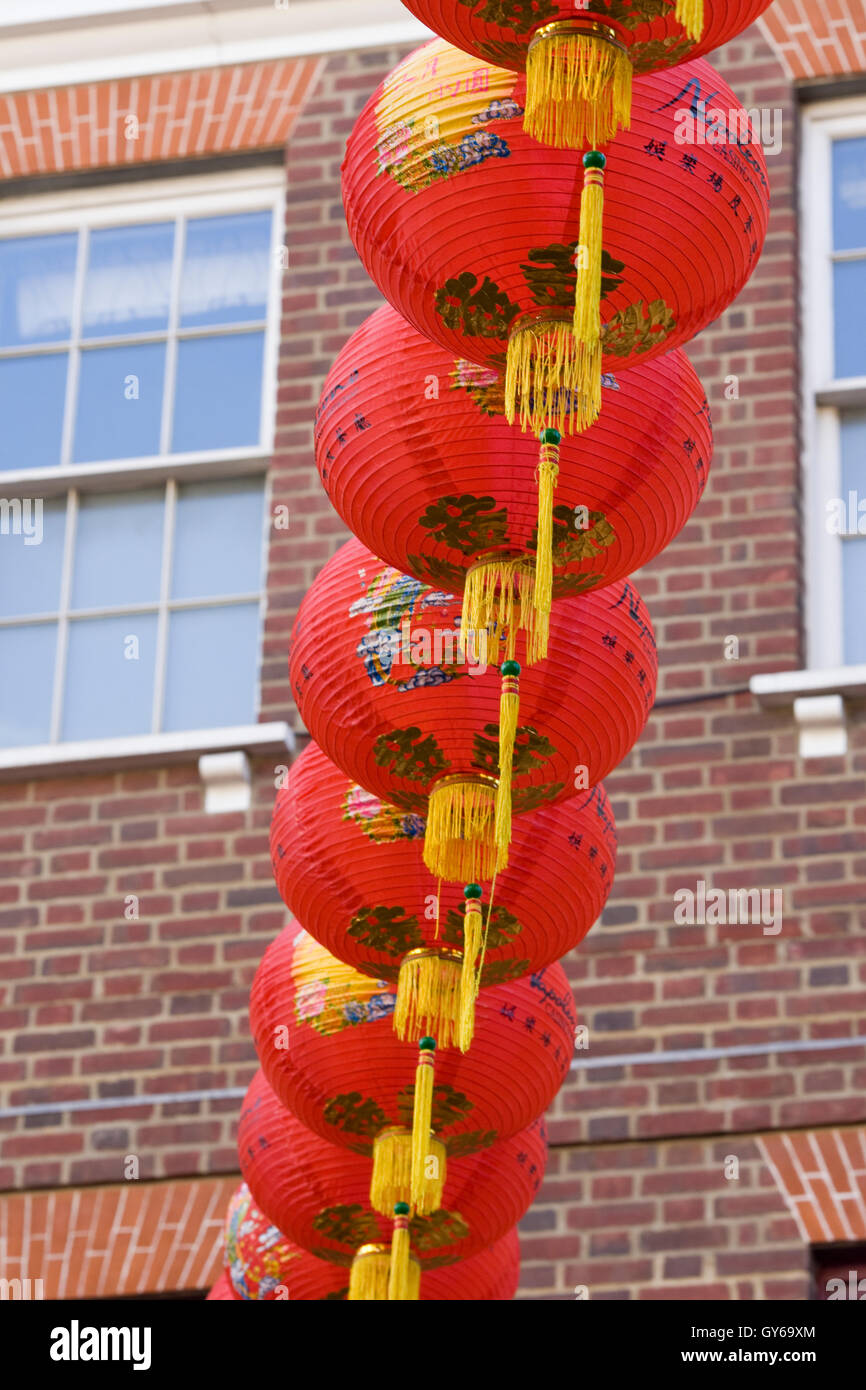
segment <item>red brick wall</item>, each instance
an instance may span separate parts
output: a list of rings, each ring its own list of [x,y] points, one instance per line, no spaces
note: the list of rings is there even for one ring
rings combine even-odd
[[[784,109],[784,151],[769,160],[774,213],[759,270],[737,303],[691,350],[714,411],[717,455],[699,514],[673,546],[639,578],[656,626],[663,667],[658,707],[636,753],[608,781],[621,833],[616,885],[604,918],[568,965],[593,1060],[639,1051],[789,1042],[866,1033],[866,719],[855,710],[847,758],[803,764],[789,712],[763,713],[742,690],[752,672],[803,665],[800,494],[797,437],[795,118],[789,85],[757,28],[717,58],[744,105]],[[284,919],[270,880],[266,835],[273,794],[273,767],[259,763],[253,811],[233,817],[205,817],[195,769],[174,768],[0,788],[0,949],[3,953],[0,1071],[9,1105],[243,1085],[255,1065],[245,1023],[246,990],[264,946]],[[594,1297],[804,1297],[806,1251],[755,1143],[760,1130],[863,1120],[866,1071],[862,1049],[779,1053],[641,1067],[620,1063],[578,1070],[553,1107],[550,1176],[526,1223],[524,1297],[566,1298],[585,1283]],[[313,410],[323,376],[348,334],[379,301],[347,241],[339,193],[339,161],[355,114],[398,51],[329,57],[295,126],[288,150],[287,247],[273,501],[290,507],[291,528],[272,533],[261,718],[291,718],[284,649],[298,599],[345,534],[317,484],[311,449]],[[139,1153],[144,1176],[232,1170],[237,1101],[210,1101],[0,1120],[0,1186],[118,1181],[123,1154]],[[672,893],[703,878],[716,887],[784,889],[784,927],[778,938],[756,927],[674,927]],[[122,917],[127,892],[142,898],[138,923]],[[724,638],[739,637],[740,660],[724,660]],[[740,1178],[724,1178],[724,1157],[740,1158]],[[725,400],[725,377],[739,378],[739,400]]]

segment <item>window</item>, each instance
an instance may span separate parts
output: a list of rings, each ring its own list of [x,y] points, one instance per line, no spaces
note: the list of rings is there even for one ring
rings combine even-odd
[[[806,392],[804,422],[808,499],[805,513],[808,557],[807,602],[810,666],[842,666],[866,662],[866,374],[866,102],[858,99],[805,109],[802,208],[803,212],[803,336]]]
[[[150,186],[145,204],[139,188],[70,196],[49,210],[39,203],[0,219],[0,517],[0,744],[10,747],[233,726],[255,721],[266,527],[265,472],[273,428],[280,181],[259,171],[256,178],[191,180]]]
[[[824,1301],[863,1301],[866,1297],[866,1244],[853,1243],[818,1245],[811,1248],[812,1299]]]

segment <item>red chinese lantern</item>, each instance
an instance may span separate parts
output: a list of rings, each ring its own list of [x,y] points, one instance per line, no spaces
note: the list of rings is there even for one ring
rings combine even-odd
[[[256,973],[250,997],[250,1024],[264,1075],[280,1100],[306,1126],[329,1141],[369,1156],[375,1140],[385,1129],[414,1125],[418,1047],[395,1037],[391,1021],[397,998],[386,982],[373,980],[339,961],[292,922],[268,947]],[[566,1077],[574,1045],[575,1014],[572,996],[562,967],[556,963],[523,979],[483,989],[477,1002],[475,1036],[468,1053],[446,1047],[436,1052],[431,1114],[433,1130],[447,1149],[448,1163],[516,1134],[544,1112]]]
[[[718,74],[702,59],[643,76],[635,83],[631,125],[609,148],[609,159],[598,149],[584,155],[540,145],[524,133],[520,119],[527,101],[525,76],[493,68],[435,39],[399,64],[366,105],[348,142],[342,186],[349,230],[364,265],[387,299],[420,331],[456,357],[504,371],[505,417],[543,434],[540,486],[548,489],[561,433],[590,426],[601,410],[601,371],[617,371],[687,342],[732,303],[755,266],[768,222],[768,185],[763,151],[740,104]],[[708,129],[706,96],[722,122]]]
[[[208,1297],[212,1299],[244,1300],[339,1301],[347,1298],[349,1277],[344,1267],[316,1257],[287,1240],[257,1207],[245,1182],[241,1184],[231,1202],[226,1234],[226,1258],[228,1266]],[[420,1279],[420,1301],[504,1301],[513,1298],[519,1282],[520,1255],[517,1229],[513,1228],[490,1247],[442,1269],[426,1269]]]
[[[506,867],[512,808],[522,812],[590,789],[622,760],[643,729],[654,695],[657,665],[654,638],[645,608],[632,583],[623,581],[573,599],[563,598],[551,611],[551,655],[522,674],[517,715],[515,661],[501,663],[502,691],[478,652],[460,638],[460,602],[386,567],[353,538],[326,565],[303,600],[293,633],[290,673],[296,703],[307,728],[329,758],[352,779],[390,805],[427,815],[423,860],[432,873],[449,881],[484,881]]]
[[[592,0],[585,6],[572,0],[403,0],[409,9],[436,33],[459,48],[507,68],[528,73],[525,128],[535,138],[556,146],[604,142],[629,123],[632,71],[639,74],[676,65],[717,48],[748,28],[769,5],[772,0]]]
[[[316,459],[323,486],[352,533],[389,565],[454,593],[465,592],[462,629],[486,627],[498,618],[503,601],[528,575],[533,589],[540,524],[536,498],[537,444],[505,422],[502,378],[493,370],[455,359],[417,332],[387,304],[375,312],[349,339],[327,377],[317,412]],[[592,431],[561,441],[557,484],[547,499],[552,553],[548,558],[552,599],[600,587],[636,571],[664,548],[688,520],[706,484],[713,447],[709,410],[699,379],[684,352],[676,350],[605,379],[603,412]]]
[[[393,1222],[370,1205],[371,1160],[323,1139],[305,1127],[297,1117],[283,1107],[259,1071],[249,1087],[239,1121],[238,1150],[242,1173],[253,1199],[267,1219],[294,1244],[323,1259],[348,1267],[364,1245],[390,1243]],[[422,1269],[441,1267],[483,1250],[505,1235],[520,1220],[531,1203],[543,1179],[547,1149],[543,1121],[539,1119],[523,1131],[479,1153],[449,1161],[442,1206],[432,1215],[413,1217],[408,1225],[412,1252]]]
[[[464,896],[457,887],[436,884],[423,863],[424,816],[387,806],[346,777],[313,742],[298,756],[277,796],[271,827],[271,854],[275,878],[284,902],[303,927],[334,956],[375,979],[396,983],[406,954],[439,944],[462,952],[464,941]],[[580,942],[601,913],[613,882],[616,845],[615,821],[603,788],[600,784],[594,790],[515,818],[508,868],[498,877],[485,952],[482,986],[518,978],[564,956]]]

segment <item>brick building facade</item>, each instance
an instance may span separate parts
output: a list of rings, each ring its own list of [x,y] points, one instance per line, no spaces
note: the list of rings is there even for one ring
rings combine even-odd
[[[731,310],[688,347],[714,412],[715,455],[709,484],[693,521],[638,579],[655,625],[662,665],[657,707],[636,750],[607,781],[620,833],[615,887],[603,917],[566,965],[589,1041],[551,1112],[551,1156],[544,1190],[522,1225],[522,1298],[809,1298],[812,1246],[866,1243],[866,681],[850,659],[810,685],[813,639],[809,632],[810,529],[824,524],[803,481],[804,389],[800,279],[802,114],[821,100],[866,100],[866,8],[861,1],[778,0],[763,21],[712,58],[746,107],[782,111],[782,149],[768,160],[773,208],[758,270]],[[286,918],[272,883],[267,840],[276,771],[290,756],[278,733],[265,745],[248,744],[252,792],[247,810],[208,812],[197,747],[79,765],[18,757],[0,765],[0,1233],[7,1277],[43,1274],[57,1292],[74,1232],[89,1257],[79,1269],[78,1293],[204,1288],[215,1274],[240,1096],[257,1063],[246,1020],[247,992],[260,956]],[[111,188],[127,178],[212,176],[284,161],[286,202],[269,508],[288,508],[289,528],[270,527],[257,720],[272,729],[293,720],[286,667],[287,638],[301,595],[346,534],[318,484],[311,453],[312,416],[323,377],[345,338],[380,301],[347,239],[338,184],[343,145],[363,101],[413,43],[397,29],[394,42],[279,57],[0,95],[1,215],[57,189]],[[676,925],[674,895],[703,881],[714,888],[782,890],[783,922],[777,935],[755,925]],[[793,701],[816,695],[837,700],[826,743],[808,744],[815,709]],[[142,1207],[182,1244],[185,1258],[168,1261],[150,1245]],[[138,1157],[140,1186],[122,1183],[129,1155]],[[751,678],[777,673],[789,676],[772,690]],[[122,137],[128,114],[137,116],[138,137]]]

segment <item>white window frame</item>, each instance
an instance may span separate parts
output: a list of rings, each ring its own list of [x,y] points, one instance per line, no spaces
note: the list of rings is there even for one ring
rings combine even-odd
[[[283,167],[268,165],[222,173],[95,186],[19,198],[0,205],[0,237],[47,235],[58,232],[272,209],[271,265],[264,337],[260,440],[257,446],[0,472],[0,492],[6,498],[67,497],[64,566],[70,564],[70,538],[81,492],[113,492],[164,485],[169,513],[163,534],[170,544],[177,485],[188,482],[261,475],[264,481],[264,514],[259,632],[261,653],[267,602],[267,543],[271,502],[268,468],[273,454],[276,420],[282,287],[281,248],[284,244],[285,178]],[[259,751],[291,748],[294,736],[284,723],[171,734],[156,732],[131,738],[111,738],[95,742],[57,741],[45,745],[0,749],[0,779],[56,772],[59,766],[82,770],[128,760],[137,763],[199,756],[210,748]],[[160,648],[155,680],[164,683],[166,553],[164,557],[160,601]],[[54,689],[52,739],[58,739],[59,692]],[[54,682],[62,671],[59,630]],[[166,390],[174,389],[166,358]],[[260,709],[262,682],[258,682],[256,718]],[[73,388],[67,380],[67,403]]]
[[[809,668],[843,668],[843,619],[842,540],[827,530],[827,500],[842,497],[839,416],[841,408],[866,408],[866,377],[833,379],[832,141],[839,137],[866,136],[866,96],[806,106],[802,118],[802,153],[800,183],[800,257],[803,387],[801,402],[803,443],[805,591],[807,661]]]
[[[175,476],[178,481],[265,472],[274,447],[281,298],[280,250],[284,234],[285,176],[282,167],[266,166],[227,173],[94,187],[16,199],[0,205],[0,238],[33,236],[160,221],[181,221],[194,216],[214,216],[269,208],[272,212],[271,273],[266,313],[259,445],[248,447],[201,451],[33,469],[12,470],[0,472],[0,489],[6,497],[52,496],[76,487],[106,490],[159,482]],[[72,419],[68,406],[76,387],[75,352],[70,353],[65,434],[71,429]],[[177,342],[169,324],[165,383],[167,391],[174,392],[172,345]],[[174,275],[180,268],[180,245],[176,247]],[[82,283],[79,266],[76,284]]]

